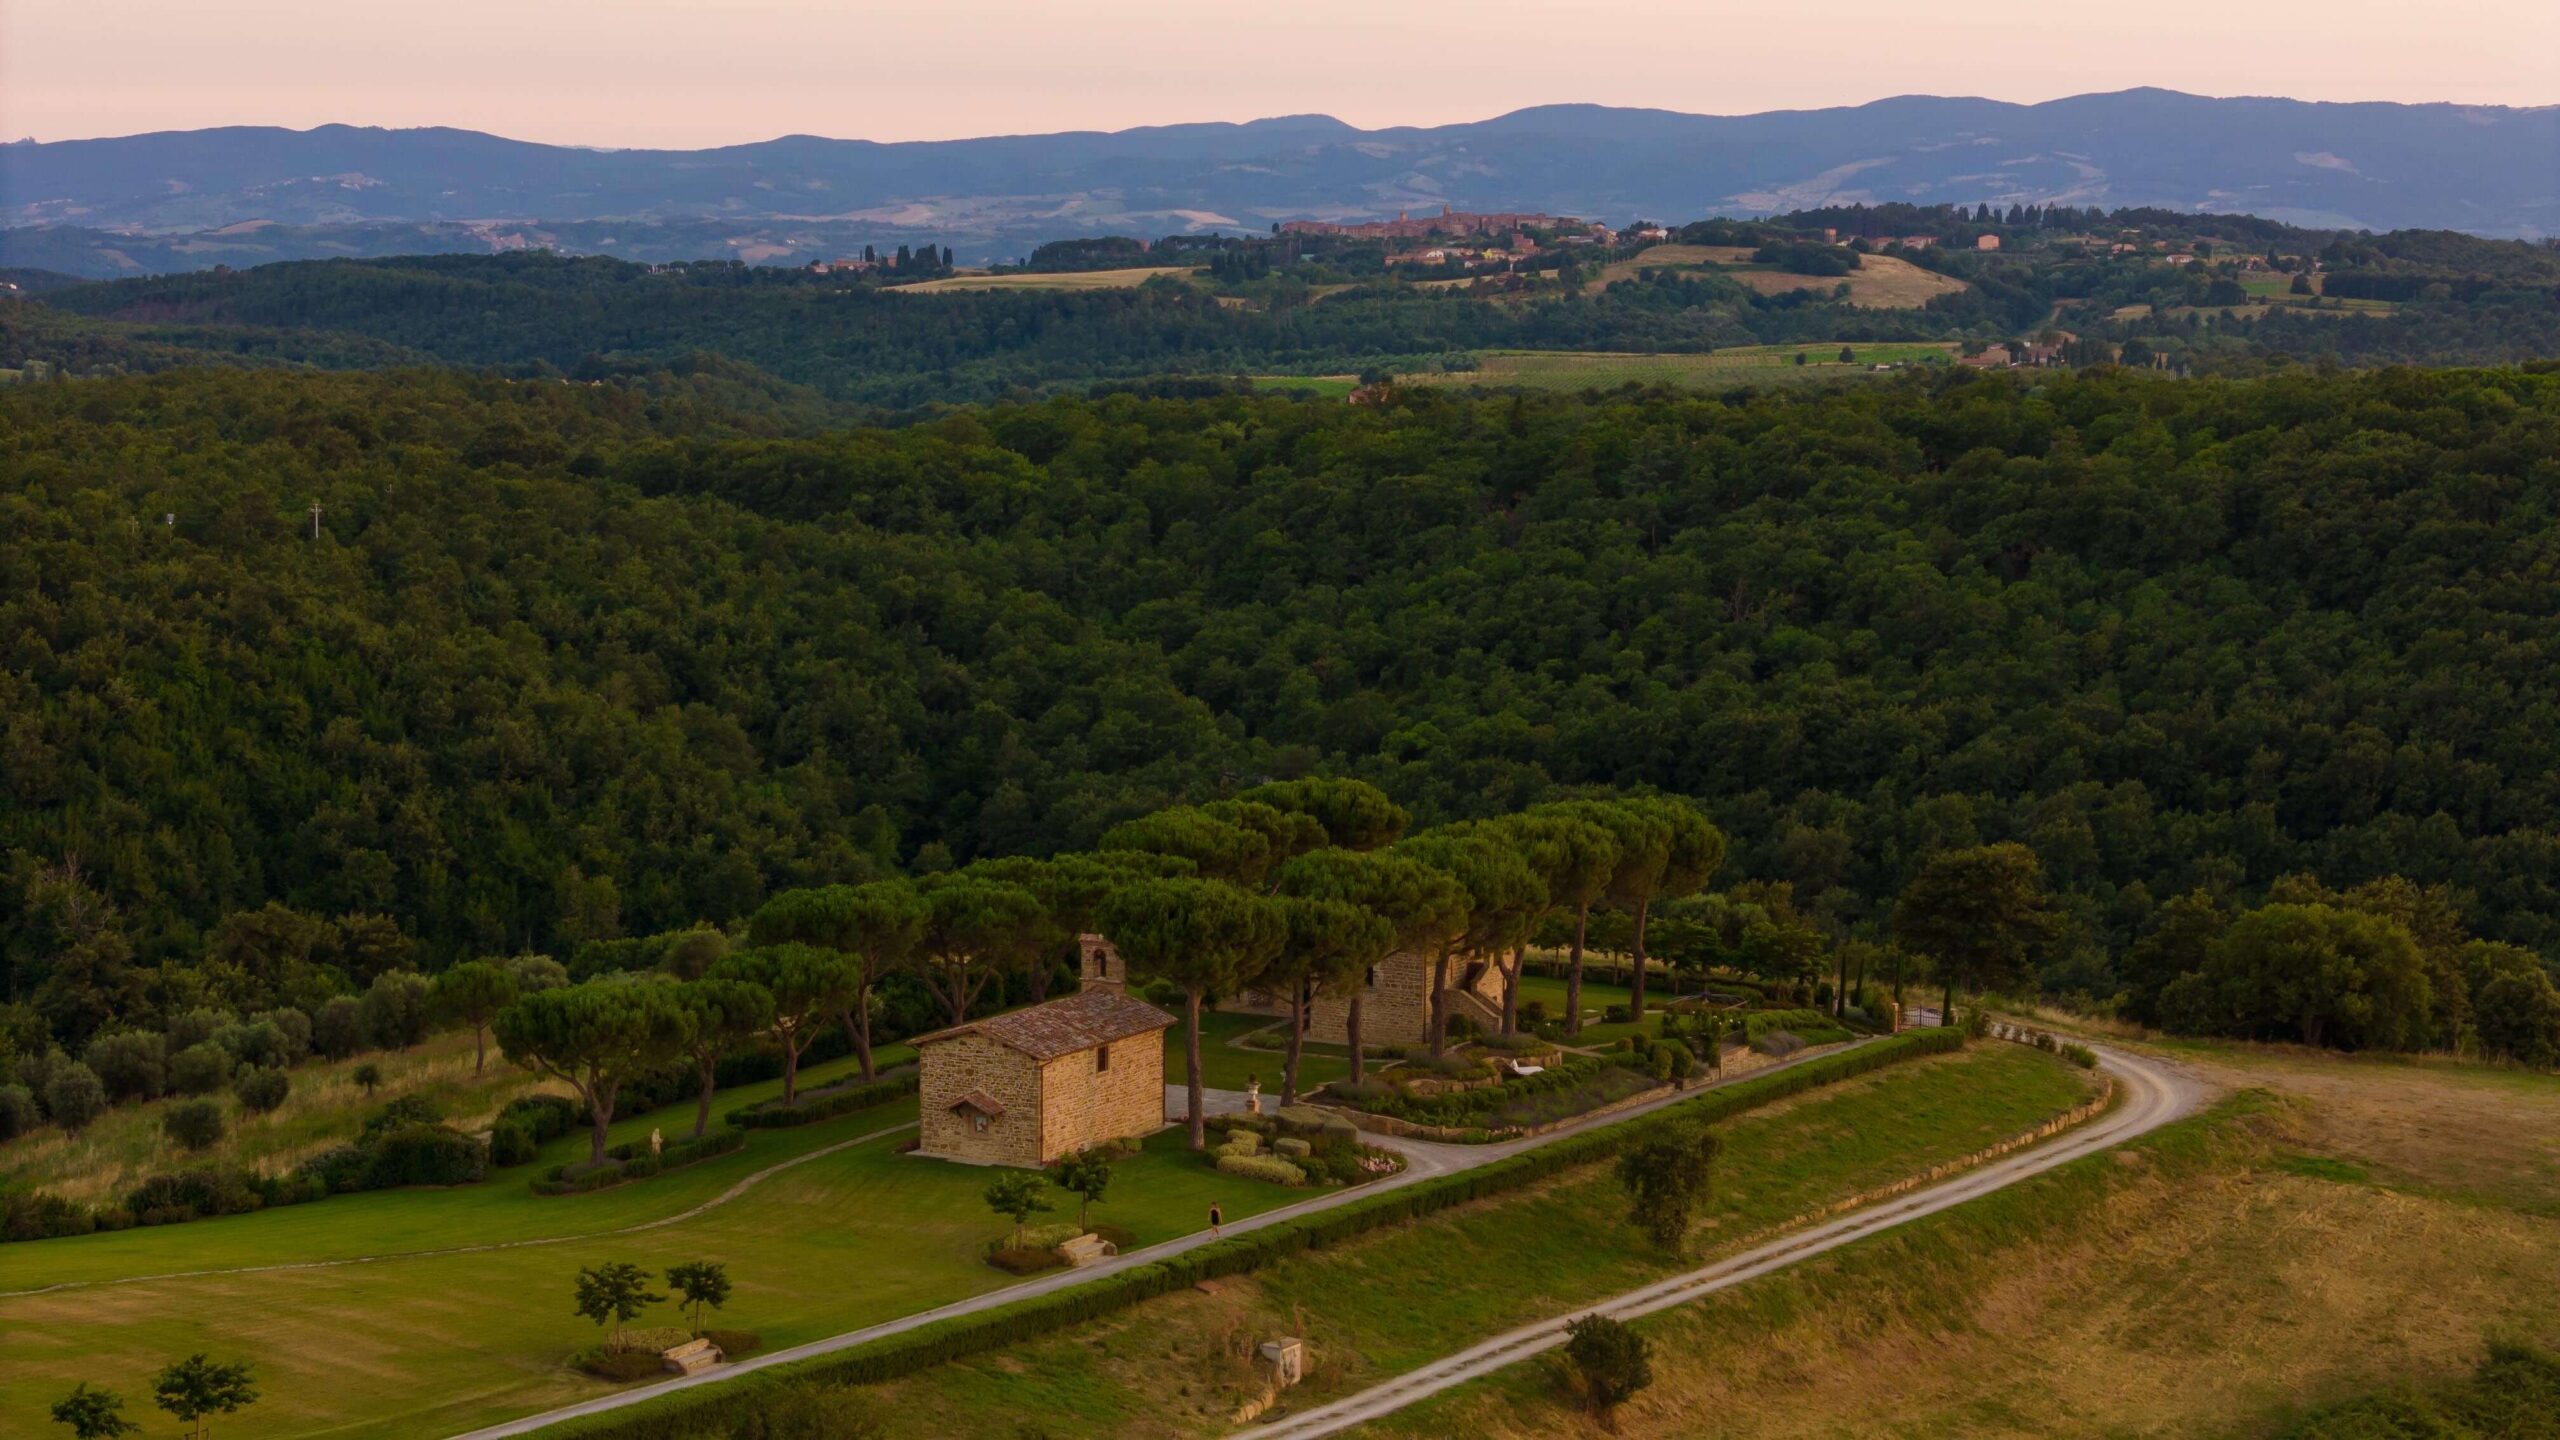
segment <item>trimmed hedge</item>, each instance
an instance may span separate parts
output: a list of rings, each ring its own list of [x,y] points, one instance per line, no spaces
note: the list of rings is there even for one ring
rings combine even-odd
[[[537,1195],[552,1196],[595,1191],[640,1180],[734,1152],[744,1147],[749,1135],[742,1129],[712,1130],[699,1139],[685,1139],[666,1143],[658,1156],[648,1155],[644,1141],[609,1147],[606,1155],[623,1163],[572,1177],[566,1176],[569,1164],[554,1166],[530,1182],[530,1187]]]
[[[745,1129],[796,1127],[877,1107],[918,1092],[920,1075],[912,1070],[872,1082],[804,1094],[796,1106],[786,1108],[773,1101],[728,1112],[724,1118],[728,1125]]]
[[[1295,1164],[1277,1157],[1254,1154],[1231,1154],[1222,1149],[1215,1168],[1221,1173],[1289,1187],[1303,1186],[1306,1181],[1305,1171]]]
[[[1278,1259],[1527,1186],[1549,1176],[1611,1157],[1666,1123],[1711,1124],[1793,1095],[1909,1059],[1960,1049],[1963,1038],[1953,1030],[1930,1029],[1885,1039],[1699,1094],[1654,1114],[1593,1128],[1477,1168],[1366,1196],[1327,1210],[1268,1226],[1076,1286],[928,1324],[892,1337],[717,1386],[700,1387],[601,1415],[566,1421],[542,1431],[561,1440],[695,1440],[727,1433],[742,1410],[802,1382],[855,1386],[900,1378],[948,1361],[1040,1337],[1206,1280],[1250,1271]]]

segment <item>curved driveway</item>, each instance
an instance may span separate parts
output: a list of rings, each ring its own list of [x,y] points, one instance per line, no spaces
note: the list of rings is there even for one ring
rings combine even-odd
[[[2013,1154],[1939,1183],[1792,1234],[1560,1317],[1524,1326],[1356,1394],[1246,1430],[1258,1440],[1304,1440],[1333,1435],[1560,1345],[1566,1339],[1566,1320],[1598,1312],[1625,1321],[1685,1303],[1991,1192],[2154,1130],[2199,1108],[2206,1093],[2201,1084],[2167,1065],[2106,1047],[2093,1047],[2124,1095],[2124,1103],[2047,1144]]]
[[[856,1330],[755,1356],[694,1374],[612,1392],[587,1401],[474,1430],[455,1440],[491,1440],[528,1434],[572,1418],[602,1413],[700,1385],[715,1384],[763,1369],[845,1350],[944,1319],[970,1314],[1077,1285],[1211,1243],[1209,1232],[1199,1231],[1082,1267],[1064,1270]],[[1314,1197],[1226,1224],[1225,1233],[1238,1234],[1493,1161],[1561,1138],[1591,1124],[1612,1124],[1684,1101],[1720,1086],[1773,1073],[1853,1046],[1843,1045],[1805,1051],[1784,1062],[1671,1093],[1627,1109],[1590,1117],[1540,1135],[1485,1145],[1449,1144],[1375,1135],[1366,1136],[1367,1143],[1399,1151],[1407,1161],[1406,1169],[1393,1176]],[[1209,1114],[1243,1109],[1242,1092],[1210,1090],[1207,1094]],[[1182,1086],[1167,1086],[1169,1113],[1188,1104]]]

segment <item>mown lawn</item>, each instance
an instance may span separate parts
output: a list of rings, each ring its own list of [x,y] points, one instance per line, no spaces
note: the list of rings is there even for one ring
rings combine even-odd
[[[604,1391],[564,1363],[597,1335],[569,1306],[576,1271],[612,1259],[656,1269],[695,1258],[726,1262],[737,1288],[720,1322],[761,1333],[772,1347],[799,1343],[1016,1282],[979,1259],[983,1243],[1006,1230],[981,1199],[990,1171],[899,1154],[916,1106],[908,1100],[804,1128],[755,1132],[744,1151],[653,1180],[581,1196],[538,1198],[525,1186],[533,1167],[510,1170],[482,1186],[341,1196],[315,1204],[163,1228],[0,1247],[0,1290],[65,1289],[0,1297],[0,1435],[46,1434],[46,1406],[80,1379],[144,1397],[152,1371],[195,1350],[254,1360],[264,1396],[238,1433],[284,1437],[329,1434],[440,1436]],[[1234,1220],[1310,1195],[1220,1175],[1193,1159],[1170,1131],[1116,1168],[1114,1189],[1094,1214],[1150,1243],[1198,1230],[1212,1201]],[[684,1213],[777,1162],[880,1131],[884,1134],[777,1174],[699,1216],[631,1234],[603,1233]],[[690,1105],[619,1121],[617,1139],[690,1130]],[[357,1258],[394,1257],[352,1264],[114,1283],[136,1277]],[[722,1110],[779,1092],[770,1082],[722,1093]],[[584,1144],[573,1135],[546,1147],[546,1165]],[[550,1242],[445,1254],[413,1253],[524,1241]],[[674,1307],[658,1307],[641,1324],[676,1324]]]
[[[1890,1068],[1747,1115],[1724,1126],[1714,1194],[1695,1234],[1697,1254],[1676,1263],[1650,1250],[1624,1221],[1624,1198],[1607,1166],[1595,1166],[1540,1186],[1221,1282],[1215,1295],[1175,1294],[1042,1342],[951,1365],[847,1399],[891,1415],[933,1414],[943,1436],[1011,1440],[1028,1420],[1046,1435],[1168,1437],[1217,1432],[1253,1372],[1235,1347],[1285,1332],[1307,1335],[1315,1374],[1291,1399],[1300,1408],[1361,1388],[1529,1320],[1556,1314],[1697,1263],[1811,1207],[1859,1192],[2018,1133],[2079,1101],[2088,1081],[2053,1058],[2016,1046],[1981,1046],[1965,1053]]]
[[[1214,1089],[1244,1090],[1252,1077],[1259,1075],[1266,1095],[1276,1099],[1279,1091],[1283,1056],[1279,1051],[1241,1048],[1229,1043],[1241,1035],[1281,1023],[1272,1017],[1214,1012],[1204,1012],[1202,1031],[1204,1085]],[[1302,1089],[1348,1075],[1347,1052],[1342,1047],[1309,1046],[1301,1061]],[[1166,1055],[1165,1074],[1168,1085],[1186,1084],[1188,1070],[1180,1022],[1165,1032]]]

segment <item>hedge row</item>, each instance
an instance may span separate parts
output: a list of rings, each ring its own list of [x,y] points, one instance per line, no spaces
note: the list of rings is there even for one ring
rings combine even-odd
[[[1612,1156],[1672,1117],[1661,1112],[1583,1131],[1484,1166],[1395,1189],[1219,1241],[1081,1285],[921,1326],[901,1334],[734,1382],[701,1387],[615,1411],[547,1427],[543,1434],[573,1440],[695,1440],[721,1433],[765,1395],[799,1383],[868,1384],[899,1378],[945,1362],[1045,1336],[1206,1280],[1251,1271],[1274,1261],[1535,1183],[1555,1174]],[[1905,1060],[1958,1049],[1963,1037],[1955,1030],[1932,1029],[1904,1034],[1709,1091],[1668,1108],[1680,1121],[1712,1123],[1817,1087]]]
[[[784,1107],[777,1100],[726,1112],[726,1124],[743,1129],[797,1127],[872,1108],[917,1093],[921,1084],[918,1072],[911,1070],[866,1084],[855,1084],[833,1090],[805,1093],[794,1106]]]
[[[537,1195],[551,1196],[591,1192],[650,1177],[740,1150],[748,1140],[745,1130],[721,1128],[696,1139],[690,1138],[666,1143],[658,1156],[646,1153],[645,1141],[611,1147],[606,1153],[621,1164],[570,1176],[566,1173],[575,1162],[552,1167],[529,1184]]]

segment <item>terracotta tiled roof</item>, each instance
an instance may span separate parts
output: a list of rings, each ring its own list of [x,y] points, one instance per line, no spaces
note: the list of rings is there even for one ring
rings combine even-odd
[[[969,1034],[980,1034],[1044,1061],[1118,1040],[1159,1032],[1174,1023],[1174,1017],[1161,1009],[1121,993],[1089,989],[1061,999],[992,1016],[915,1038],[911,1043],[920,1046]]]
[[[951,1104],[948,1108],[957,1110],[965,1107],[975,1109],[991,1119],[1000,1118],[1005,1114],[1005,1107],[993,1097],[983,1090],[973,1090]]]

